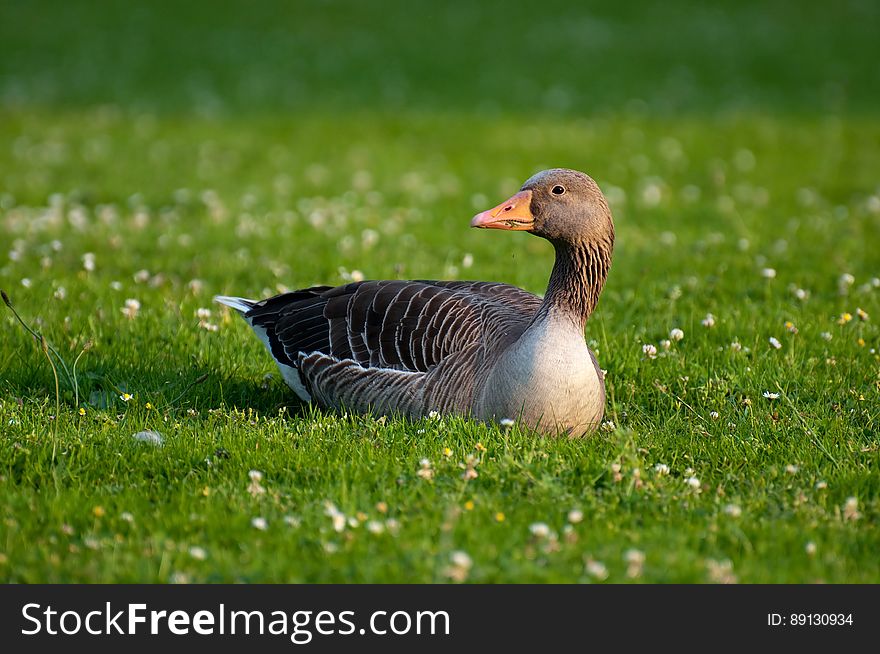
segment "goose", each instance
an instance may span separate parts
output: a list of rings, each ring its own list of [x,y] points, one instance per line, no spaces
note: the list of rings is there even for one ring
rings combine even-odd
[[[524,182],[519,192],[497,206],[473,217],[470,227],[527,232],[548,240],[555,249],[555,261],[544,298],[511,285],[496,282],[403,280],[361,281],[339,286],[314,286],[257,301],[220,295],[213,299],[238,311],[270,351],[284,379],[300,399],[328,408],[376,415],[399,414],[414,420],[433,413],[469,416],[484,422],[515,420],[543,435],[584,435],[595,429],[604,417],[605,379],[595,356],[585,341],[585,326],[598,301],[610,267],[615,227],[608,204],[594,179],[579,171],[558,168],[539,172]]]

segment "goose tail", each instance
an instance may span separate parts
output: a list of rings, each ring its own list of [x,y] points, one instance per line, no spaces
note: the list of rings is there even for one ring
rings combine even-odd
[[[243,315],[249,312],[257,302],[252,300],[238,297],[217,295],[212,299],[216,302],[231,307]]]

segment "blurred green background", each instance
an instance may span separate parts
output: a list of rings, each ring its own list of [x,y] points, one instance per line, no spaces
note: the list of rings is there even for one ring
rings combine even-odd
[[[874,112],[880,98],[878,65],[880,21],[876,1],[848,0],[830,6],[824,2],[746,1],[736,2],[541,2],[311,1],[202,2],[28,1],[3,0],[0,27],[0,93],[6,107],[83,107],[104,103],[145,111],[231,115],[301,111],[310,112],[363,110],[479,113],[483,114],[558,113],[581,117],[628,111],[667,115],[755,110],[794,114]]]

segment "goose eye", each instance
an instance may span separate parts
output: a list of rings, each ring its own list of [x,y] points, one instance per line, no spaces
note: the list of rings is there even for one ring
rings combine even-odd
[[[565,189],[564,187],[560,185],[555,185],[551,190],[551,192],[555,195],[561,195],[565,193]]]

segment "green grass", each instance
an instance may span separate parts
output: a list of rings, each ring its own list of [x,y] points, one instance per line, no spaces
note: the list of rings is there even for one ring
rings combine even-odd
[[[678,2],[664,12],[636,4],[590,11],[545,2],[539,15],[504,4],[479,10],[450,3],[440,15],[395,7],[376,17],[348,3],[317,3],[293,12],[270,4],[207,11],[201,3],[142,6],[0,3],[0,282],[19,311],[77,370],[79,402],[61,374],[61,412],[56,416],[55,380],[40,346],[0,306],[0,580],[17,582],[358,581],[597,582],[663,582],[880,582],[880,330],[880,125],[876,35],[880,14],[870,3],[852,3],[838,11],[813,2],[790,16],[781,3],[738,3],[722,10]],[[298,404],[244,321],[210,303],[215,293],[257,297],[315,283],[341,283],[356,269],[369,278],[466,278],[504,281],[543,293],[553,258],[549,244],[526,235],[468,231],[471,215],[502,200],[534,171],[554,165],[577,167],[595,176],[611,201],[618,234],[612,272],[586,334],[608,374],[607,428],[584,440],[547,439],[458,419],[408,421],[333,414]],[[142,429],[161,432],[161,448],[131,438]],[[686,336],[667,351],[659,344],[677,326]],[[352,521],[337,532],[327,502]],[[473,560],[467,571],[451,565],[456,549]],[[130,297],[142,306],[132,320],[121,311]],[[661,351],[655,360],[642,355],[648,342]],[[479,476],[461,477],[469,456]],[[431,461],[432,478],[419,474],[423,457]]]

